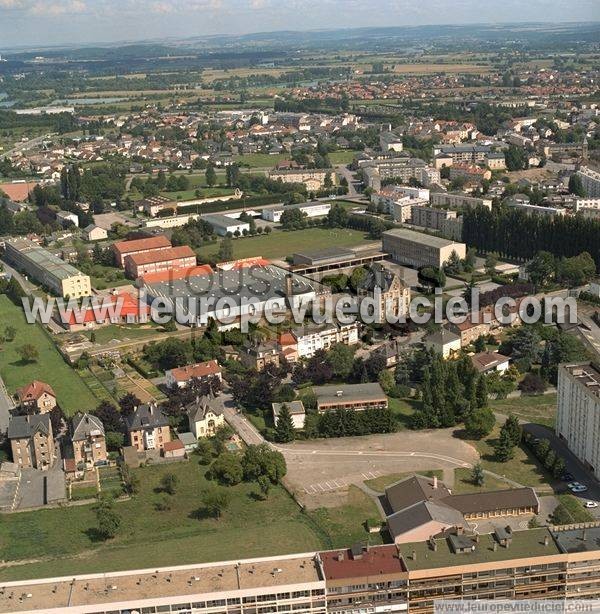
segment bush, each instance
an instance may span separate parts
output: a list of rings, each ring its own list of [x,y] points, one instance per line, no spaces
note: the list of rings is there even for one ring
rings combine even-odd
[[[523,379],[519,384],[519,389],[525,394],[532,394],[530,395],[542,394],[547,388],[547,383],[539,376],[533,373],[527,373]]]

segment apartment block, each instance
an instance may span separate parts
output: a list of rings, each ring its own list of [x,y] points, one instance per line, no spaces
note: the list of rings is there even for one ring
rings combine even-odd
[[[350,345],[358,344],[359,338],[359,324],[356,322],[347,325],[337,324],[315,324],[302,326],[291,331],[297,342],[297,355],[301,358],[307,358],[313,356],[317,351],[330,349],[332,345],[339,343]]]
[[[19,238],[7,241],[5,245],[5,258],[20,271],[26,274],[54,294],[66,298],[78,298],[91,296],[91,286],[90,277],[86,275],[54,254],[44,249],[28,239]]]
[[[597,171],[589,167],[582,166],[577,172],[577,176],[581,179],[582,185],[588,198],[595,198],[600,197],[600,172]]]
[[[335,182],[335,172],[331,169],[301,169],[279,170],[276,169],[269,172],[269,178],[278,181],[285,183],[294,183],[305,184],[307,191],[317,191],[324,187],[328,174],[333,182]]]
[[[301,614],[374,614],[388,612],[404,612],[412,614],[432,614],[435,600],[522,600],[526,599],[557,600],[596,598],[600,592],[600,527],[594,522],[588,526],[571,526],[512,531],[500,527],[490,534],[454,533],[442,538],[376,546],[360,544],[334,550],[230,561],[41,579],[4,582],[0,598],[0,611],[32,614],[41,611],[51,614],[148,614],[169,613],[204,614],[265,614],[271,612],[297,612]]]
[[[162,450],[165,443],[171,441],[169,421],[156,404],[151,403],[136,407],[133,412],[125,417],[126,426],[130,441],[129,444],[139,452],[143,452],[146,450]]]
[[[560,365],[558,371],[558,391],[556,429],[557,435],[566,442],[569,448],[585,466],[589,468],[597,478],[600,478],[600,370],[597,365],[587,362]]]
[[[466,244],[402,228],[385,231],[382,236],[382,250],[390,254],[392,260],[401,264],[417,268],[425,266],[430,266],[441,268],[454,251],[463,260],[466,255]]]
[[[450,219],[456,220],[458,214],[454,211],[429,207],[413,206],[411,210],[411,225],[421,226],[429,229],[441,231],[444,225],[444,222]]]
[[[460,209],[475,208],[479,206],[483,206],[490,210],[492,207],[492,199],[475,197],[464,194],[449,193],[443,192],[430,192],[430,204],[434,207],[441,207],[453,209]]]

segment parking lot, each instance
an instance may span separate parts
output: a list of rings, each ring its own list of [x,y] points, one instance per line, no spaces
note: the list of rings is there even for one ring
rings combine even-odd
[[[425,471],[432,469],[451,469],[471,466],[478,458],[476,450],[469,444],[453,437],[451,429],[417,432],[412,431],[352,438],[299,441],[283,446],[277,446],[286,458],[288,469],[287,479],[301,501],[309,508],[325,505],[338,505],[343,500],[348,486],[388,474]]]

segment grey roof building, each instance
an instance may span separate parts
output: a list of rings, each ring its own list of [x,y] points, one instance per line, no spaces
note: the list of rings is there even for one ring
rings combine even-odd
[[[209,410],[216,415],[222,415],[224,410],[223,406],[223,402],[221,398],[208,395],[203,395],[187,406],[186,412],[191,422],[201,421],[205,419],[206,414]]]
[[[72,441],[81,441],[89,439],[91,437],[104,436],[105,433],[102,421],[97,417],[86,413],[82,414],[80,413],[73,418],[72,429],[73,427]]]
[[[156,404],[144,404],[135,408],[133,412],[125,417],[125,421],[127,426],[128,431],[133,431],[165,427],[169,425],[168,420],[164,413],[160,410]]]
[[[49,414],[32,414],[34,415],[14,416],[9,420],[8,435],[8,439],[19,439],[32,437],[36,432],[40,432],[45,435],[51,434],[51,427]]]

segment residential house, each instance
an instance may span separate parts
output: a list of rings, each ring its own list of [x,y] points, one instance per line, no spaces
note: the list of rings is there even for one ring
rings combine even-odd
[[[98,417],[85,413],[80,413],[73,417],[72,426],[72,441],[75,464],[78,470],[90,469],[96,466],[106,464],[108,459],[106,445],[104,427],[102,421]]]
[[[169,387],[185,388],[193,378],[203,382],[216,378],[222,382],[222,370],[216,360],[208,361],[169,370],[166,371],[166,385]]]
[[[46,413],[51,411],[57,404],[57,397],[52,387],[48,384],[38,380],[34,380],[26,386],[17,390],[16,395],[20,406],[29,413]]]
[[[211,437],[215,435],[217,429],[225,424],[223,404],[221,399],[213,396],[205,395],[198,398],[191,404],[187,408],[187,414],[189,422],[190,430],[194,435],[198,439],[202,437]]]
[[[132,413],[126,416],[125,420],[131,447],[135,448],[138,452],[142,452],[146,450],[162,450],[165,443],[171,440],[169,423],[167,418],[158,407],[155,403],[151,403],[137,406]]]
[[[9,419],[8,436],[11,446],[13,461],[22,468],[33,468],[43,470],[49,470],[53,465],[56,458],[53,436],[52,426],[49,415],[46,413],[29,415],[13,416]]]
[[[479,373],[489,373],[495,371],[503,373],[509,368],[509,357],[496,352],[488,351],[474,354],[471,358],[473,365]]]
[[[450,331],[444,327],[441,328],[427,335],[424,339],[424,344],[427,349],[432,350],[441,355],[445,359],[453,357],[462,348],[460,336]]]
[[[463,347],[467,346],[483,335],[488,335],[490,332],[490,324],[485,322],[472,322],[468,319],[461,323],[450,323],[448,326],[449,329],[460,337],[461,345]]]
[[[94,224],[90,224],[83,229],[83,234],[84,240],[91,242],[94,241],[105,240],[109,237],[107,231],[103,228]]]
[[[280,353],[276,342],[262,342],[255,345],[245,346],[240,349],[240,360],[245,366],[261,371],[268,365],[271,364],[278,367],[280,363]]]
[[[278,341],[281,357],[291,363],[296,363],[298,360],[298,344],[296,339],[291,332],[285,332],[279,335]]]

